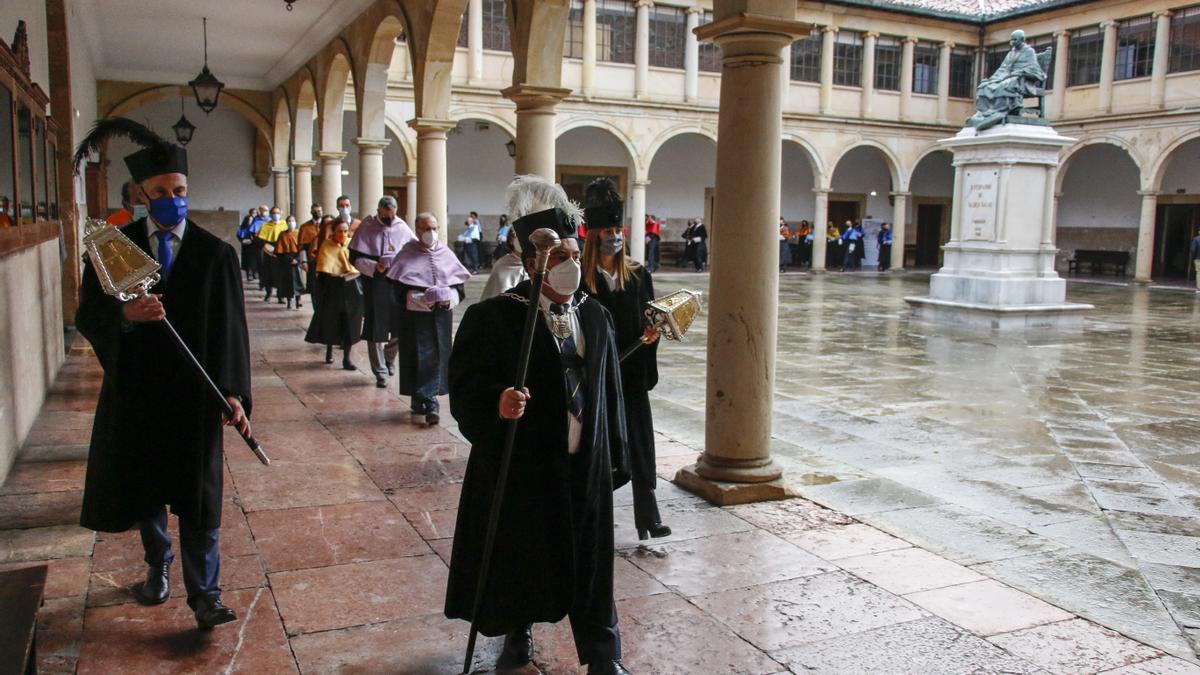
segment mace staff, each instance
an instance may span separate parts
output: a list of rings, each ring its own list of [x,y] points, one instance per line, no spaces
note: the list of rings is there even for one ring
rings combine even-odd
[[[84,242],[86,253],[105,292],[123,303],[148,295],[149,289],[160,280],[159,270],[162,266],[116,228],[102,219],[89,219],[86,224]],[[227,419],[232,420],[235,414],[232,406],[165,315],[161,322],[194,371],[207,386],[208,390],[221,405]],[[259,442],[251,435],[238,429],[239,433],[250,449],[264,465],[270,465],[270,460]]]
[[[519,419],[508,420],[497,481],[493,495],[484,545],[481,567],[474,598],[470,631],[462,674],[466,675],[470,673],[478,632],[477,625],[489,576],[501,509],[517,431]],[[539,298],[550,252],[562,244],[558,234],[550,228],[540,228],[531,233],[530,241],[536,249],[535,267],[531,282],[517,365],[516,381],[513,388],[518,392],[524,388],[534,335],[534,330],[538,312]]]

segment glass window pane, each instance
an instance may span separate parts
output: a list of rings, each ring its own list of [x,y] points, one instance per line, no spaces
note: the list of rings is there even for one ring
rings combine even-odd
[[[635,59],[636,11],[633,3],[626,0],[596,0],[597,22],[597,60],[603,61],[632,64]]]
[[[938,76],[940,56],[940,48],[936,43],[920,42],[914,45],[913,58],[913,92],[920,94],[936,94],[938,86]]]
[[[1103,32],[1097,27],[1090,27],[1073,31],[1069,41],[1068,56],[1068,86],[1078,86],[1098,83],[1100,79],[1101,62],[1103,43]]]
[[[45,173],[46,162],[45,153],[45,129],[44,120],[40,117],[34,117],[34,149],[35,161],[34,174],[36,186],[35,205],[36,220],[48,220],[48,197]]]
[[[1155,22],[1149,15],[1128,19],[1118,23],[1116,56],[1114,70],[1114,80],[1120,80],[1144,77],[1150,77],[1155,43]]]
[[[813,28],[809,35],[802,39],[794,41],[792,45],[790,79],[794,81],[817,83],[820,79],[820,74],[822,43],[822,34],[819,29]]]
[[[456,45],[458,47],[465,48],[469,48],[469,10],[464,10],[461,18],[460,29]]]
[[[900,85],[901,43],[899,39],[894,37],[881,36],[876,40],[874,85],[877,90],[890,91],[900,91]]]
[[[841,30],[837,33],[834,48],[834,64],[833,83],[837,85],[861,87],[862,55],[862,34],[854,31]]]
[[[656,5],[649,9],[649,66],[683,69],[684,65],[684,45],[686,37],[686,16],[685,9],[663,5]]]
[[[975,78],[975,59],[974,54],[970,49],[956,48],[951,52],[949,95],[956,98],[973,98],[976,85]]]
[[[1171,31],[1169,45],[1169,72],[1180,72],[1200,70],[1200,5],[1187,8],[1176,10],[1171,23]]]
[[[571,0],[568,21],[564,41],[564,58],[583,58],[583,9],[582,0]]]
[[[15,210],[15,193],[16,183],[13,169],[14,163],[14,157],[12,115],[12,97],[10,92],[4,85],[0,84],[0,227],[8,227],[14,225],[16,221]]]
[[[1047,90],[1052,90],[1054,82],[1054,73],[1055,63],[1058,57],[1056,45],[1056,38],[1052,35],[1043,35],[1034,38],[1028,39],[1027,42],[1039,55],[1049,47],[1051,51],[1051,56],[1046,69],[1047,78],[1044,87]]]
[[[32,118],[31,111],[22,103],[18,102],[17,127],[19,193],[19,203],[18,208],[19,222],[24,224],[33,222],[34,216],[33,212],[35,191],[34,186],[34,173],[32,127]]]
[[[483,48],[488,50],[511,51],[510,42],[510,34],[506,14],[506,0],[482,0],[482,16]]]
[[[719,46],[712,42],[701,42],[699,45],[699,70],[702,72],[712,72],[719,73],[721,70],[721,50]],[[712,22],[713,18],[713,12],[706,10],[702,13],[699,24],[704,25]]]

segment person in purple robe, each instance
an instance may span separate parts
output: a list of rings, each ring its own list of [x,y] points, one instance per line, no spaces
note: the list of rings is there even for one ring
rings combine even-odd
[[[440,422],[437,396],[448,394],[448,367],[451,348],[452,310],[465,297],[464,284],[471,276],[471,272],[460,263],[454,251],[440,242],[437,218],[429,213],[420,213],[415,222],[417,239],[408,242],[393,259],[386,276],[392,281],[396,309],[393,331],[399,338],[398,365],[400,395],[409,395],[412,423],[436,426]]]
[[[369,362],[378,388],[387,388],[386,377],[393,375],[398,344],[396,335],[393,331],[395,310],[392,290],[386,274],[394,258],[404,245],[414,239],[414,234],[407,224],[396,215],[397,203],[393,196],[384,196],[379,201],[376,215],[365,217],[355,232],[349,247],[350,262],[361,272],[364,297],[364,316],[362,338],[367,341]]]

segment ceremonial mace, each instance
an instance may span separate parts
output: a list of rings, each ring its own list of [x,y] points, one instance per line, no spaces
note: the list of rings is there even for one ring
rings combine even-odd
[[[700,292],[682,289],[653,300],[647,303],[644,313],[649,322],[661,336],[673,341],[683,341],[685,335],[702,308]],[[619,362],[624,361],[646,343],[641,338],[619,354]]]
[[[118,230],[103,219],[88,219],[85,225],[84,243],[87,255],[105,292],[123,303],[145,296],[160,279],[159,270],[162,266]],[[195,372],[207,385],[212,394],[220,403],[227,418],[232,421],[234,414],[233,408],[170,322],[164,316],[162,323]],[[270,465],[270,460],[257,440],[249,434],[240,434],[250,449],[264,465]]]
[[[471,626],[462,675],[470,674],[478,631],[476,627],[490,571],[490,567],[500,515],[519,419],[508,420],[497,482],[493,496],[484,546],[480,573],[473,605]],[[558,234],[550,228],[539,228],[531,233],[530,242],[536,249],[535,269],[531,281],[519,355],[514,390],[520,391],[524,388],[538,311],[539,298],[550,252],[561,244]]]

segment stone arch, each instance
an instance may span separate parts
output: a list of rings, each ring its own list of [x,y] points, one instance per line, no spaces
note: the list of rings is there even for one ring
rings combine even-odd
[[[503,116],[481,109],[473,109],[463,108],[456,110],[451,110],[450,117],[451,121],[460,122],[470,119],[475,119],[495,124],[511,138],[515,140],[516,136],[515,122]]]
[[[924,148],[917,153],[914,161],[904,172],[904,185],[911,188],[912,179],[921,163],[930,157],[940,152],[946,152],[952,155],[949,151],[935,143]]]
[[[844,148],[830,165],[829,177],[831,182],[838,167],[844,158],[856,149],[866,147],[875,149],[884,158],[885,164],[891,176],[893,192],[907,192],[907,185],[901,172],[901,163],[896,155],[887,145],[873,139],[862,139]]]
[[[783,135],[783,143],[792,143],[799,147],[808,161],[815,180],[815,188],[827,188],[831,174],[826,172],[819,153],[811,143],[798,134],[785,131]]]
[[[645,180],[648,174],[648,166],[642,165],[639,159],[641,155],[632,139],[619,128],[610,122],[594,118],[576,117],[557,125],[555,135],[556,141],[570,131],[588,127],[596,128],[609,133],[617,139],[627,153],[631,167],[635,174],[630,176],[630,180]]]
[[[1176,151],[1192,141],[1200,139],[1200,130],[1194,130],[1180,135],[1159,152],[1153,163],[1143,173],[1143,181],[1146,185],[1147,190],[1157,192],[1162,189],[1162,183],[1166,176],[1166,172]]]
[[[1124,151],[1138,169],[1140,176],[1140,183],[1145,184],[1146,180],[1146,174],[1142,158],[1133,145],[1124,139],[1114,135],[1102,135],[1084,139],[1064,150],[1060,158],[1059,168],[1056,180],[1056,193],[1061,193],[1063,189],[1064,179],[1073,158],[1081,151],[1088,147],[1099,144],[1106,144],[1114,146]]]
[[[645,212],[658,218],[663,224],[662,239],[672,241],[679,239],[689,218],[705,216],[707,189],[715,187],[717,145],[714,131],[694,125],[680,125],[656,139],[654,148],[645,158],[649,183],[645,189]],[[684,162],[688,168],[685,172],[678,169]]]
[[[290,162],[292,118],[290,102],[285,91],[281,90],[275,104],[272,159],[274,167],[288,167]]]
[[[312,72],[306,67],[300,70],[301,80],[295,95],[295,102],[293,114],[293,137],[294,159],[298,161],[313,161],[314,131],[314,124],[317,120],[317,107],[316,90]]]
[[[715,145],[717,141],[717,129],[693,122],[674,126],[660,133],[649,145],[641,159],[641,163],[646,167],[647,173],[653,164],[653,160],[661,148],[673,139],[679,136],[690,134],[702,136],[712,141]]]
[[[190,89],[177,85],[155,85],[140,90],[118,101],[108,110],[103,113],[103,117],[122,116],[144,105],[181,95],[191,96]],[[271,122],[257,107],[237,93],[226,90],[222,92],[220,103],[239,114],[254,126],[268,146],[273,146],[273,134]]]
[[[386,100],[388,73],[395,48],[395,39],[405,32],[404,24],[398,15],[389,14],[380,21],[374,33],[366,52],[359,83],[361,94],[358,99],[358,121],[360,137],[376,139],[383,137],[386,123]]]
[[[342,145],[343,118],[347,90],[354,92],[357,107],[357,87],[353,84],[354,69],[348,48],[341,38],[337,38],[331,44],[332,53],[324,77],[324,84],[318,97],[322,104],[318,117],[320,121],[320,146],[322,151],[339,152],[343,150]]]
[[[398,142],[400,148],[404,154],[407,173],[416,173],[417,169],[416,156],[416,140],[411,128],[406,124],[386,115],[385,120],[385,132],[391,132]]]

